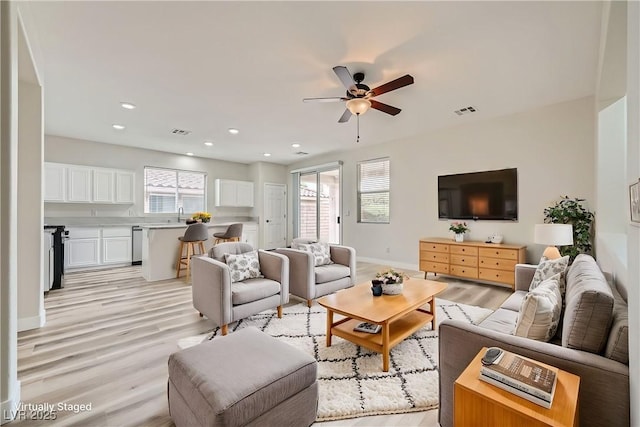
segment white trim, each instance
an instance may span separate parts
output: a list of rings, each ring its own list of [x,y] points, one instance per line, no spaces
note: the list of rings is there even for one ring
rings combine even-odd
[[[316,171],[320,171],[323,169],[331,169],[339,167],[341,167],[343,163],[342,161],[335,161],[337,162],[325,163],[327,164],[318,165],[292,170],[291,169],[290,174],[301,173]]]
[[[37,316],[27,317],[18,319],[17,331],[20,332],[28,330],[36,329],[44,326],[45,322],[44,310]]]
[[[9,388],[14,390],[14,394],[7,400],[0,402],[0,408],[2,415],[0,418],[0,425],[9,423],[14,420],[17,414],[17,409],[20,403],[20,381],[16,381],[13,387]]]
[[[387,266],[395,268],[399,268],[408,270],[419,271],[419,265],[417,264],[401,263],[403,262],[392,261],[385,259],[381,259],[366,257],[356,256],[357,261],[365,262]]]

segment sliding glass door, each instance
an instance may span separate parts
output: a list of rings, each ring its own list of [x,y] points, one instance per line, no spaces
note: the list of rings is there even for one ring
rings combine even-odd
[[[296,209],[297,237],[316,239],[331,243],[341,244],[341,165],[315,170],[309,170],[294,172],[294,182],[298,180],[296,200]]]

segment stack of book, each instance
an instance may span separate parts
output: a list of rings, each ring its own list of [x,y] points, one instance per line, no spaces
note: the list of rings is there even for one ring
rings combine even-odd
[[[492,364],[488,365],[483,365],[480,371],[480,379],[517,395],[546,408],[550,408],[552,403],[557,381],[557,372],[529,359],[503,350],[503,354]]]

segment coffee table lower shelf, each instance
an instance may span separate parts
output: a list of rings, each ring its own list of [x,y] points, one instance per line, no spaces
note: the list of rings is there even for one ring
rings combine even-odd
[[[333,323],[331,327],[331,334],[345,339],[366,348],[383,354],[383,359],[388,360],[390,349],[421,328],[425,325],[433,321],[433,315],[425,310],[419,309],[408,313],[399,319],[389,322],[386,328],[384,323],[380,323],[383,327],[381,331],[376,334],[354,331],[353,329],[360,323],[364,321],[374,323],[368,320],[362,320],[351,318],[345,318]],[[387,344],[385,347],[385,332],[388,328],[388,337]],[[327,336],[327,345],[330,346],[331,337]],[[388,366],[383,370],[388,371]]]

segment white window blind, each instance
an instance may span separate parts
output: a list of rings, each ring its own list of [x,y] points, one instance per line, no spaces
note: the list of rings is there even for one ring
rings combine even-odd
[[[206,184],[207,174],[201,172],[145,167],[144,172],[144,192],[145,198],[144,213],[177,213],[179,208],[183,208],[184,213],[190,213],[206,210]]]
[[[389,223],[390,189],[390,160],[387,158],[366,161],[358,163],[358,222],[367,223]]]

